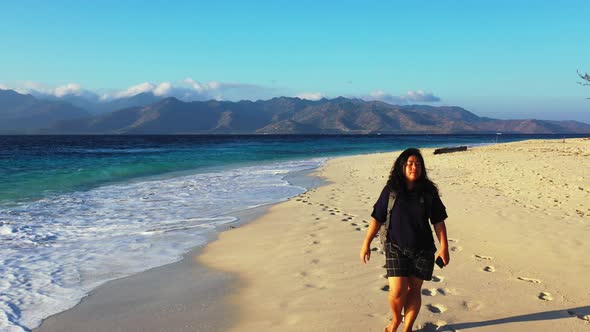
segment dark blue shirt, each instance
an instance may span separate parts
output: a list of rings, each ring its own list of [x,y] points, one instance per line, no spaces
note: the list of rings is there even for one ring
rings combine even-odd
[[[425,192],[410,191],[398,193],[391,214],[391,219],[388,232],[388,241],[394,243],[403,248],[419,250],[435,250],[434,240],[430,224],[435,224],[444,221],[447,217],[446,209],[438,194],[433,192]],[[380,196],[375,204],[371,216],[376,219],[379,223],[384,223],[387,215],[387,207],[389,199],[390,188],[386,185],[383,189]]]

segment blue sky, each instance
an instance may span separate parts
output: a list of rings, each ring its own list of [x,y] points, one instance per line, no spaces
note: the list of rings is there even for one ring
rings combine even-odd
[[[281,95],[314,98],[343,96],[379,99],[392,102],[461,106],[479,115],[500,118],[572,119],[590,123],[590,88],[578,85],[577,69],[590,73],[590,21],[590,1],[487,1],[483,0],[389,1],[277,1],[174,1],[33,1],[1,2],[0,7],[0,29],[3,33],[0,54],[0,88],[37,89],[49,93],[86,90],[113,95],[156,89],[161,92],[198,90],[196,96],[226,99],[264,99]]]

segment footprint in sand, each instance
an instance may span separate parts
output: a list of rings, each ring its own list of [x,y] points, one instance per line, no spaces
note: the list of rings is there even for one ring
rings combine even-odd
[[[553,299],[552,295],[550,293],[546,292],[541,292],[538,296],[539,299],[547,301],[552,301]]]
[[[475,258],[483,260],[491,260],[494,258],[490,256],[481,255],[477,254],[473,256],[475,257]]]
[[[572,316],[585,321],[590,322],[590,314],[588,315],[581,314],[576,312],[572,310],[568,310],[567,313]]]
[[[420,332],[421,331],[440,331],[453,332],[457,332],[447,327],[446,328],[447,322],[439,320],[439,321],[432,323],[434,322],[427,322],[423,324],[425,325],[418,326]]]
[[[430,281],[435,282],[442,282],[444,279],[444,277],[440,276],[432,276],[432,280]]]
[[[422,290],[422,294],[426,296],[433,296],[437,295],[438,292],[436,288],[430,288],[428,289],[424,289]]]
[[[487,266],[483,268],[483,271],[488,272],[494,272],[496,271],[495,267],[491,266]]]
[[[436,332],[437,331],[446,332],[457,332],[457,331],[450,328],[451,327],[446,327],[446,326],[448,323],[444,321],[440,320],[433,324],[437,326]]]
[[[477,301],[463,301],[462,303],[462,307],[466,310],[471,311],[475,310],[476,311],[482,308],[482,303]]]
[[[462,247],[458,246],[454,246],[449,250],[456,252],[462,251],[463,249]]]
[[[536,284],[540,284],[542,283],[541,280],[536,279],[532,278],[523,277],[519,277],[516,279],[523,281],[530,282]]]
[[[433,313],[442,313],[446,311],[447,309],[444,305],[440,304],[429,304],[426,306],[429,311]]]
[[[439,288],[438,291],[440,294],[445,295],[456,295],[458,294],[456,290],[457,289],[451,288],[443,288],[445,289]]]

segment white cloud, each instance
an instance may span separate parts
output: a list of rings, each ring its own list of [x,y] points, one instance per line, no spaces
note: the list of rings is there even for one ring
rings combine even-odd
[[[424,90],[418,90],[416,91],[408,91],[406,95],[406,99],[411,101],[426,102],[437,102],[441,100],[439,97],[433,95],[432,93],[423,91]]]
[[[159,84],[158,84],[153,91],[154,95],[158,96],[162,96],[167,95],[171,91],[173,87],[171,83],[169,82],[164,82]]]
[[[232,100],[266,98],[273,97],[273,89],[251,84],[235,83],[227,83],[215,81],[205,82],[199,82],[190,77],[174,83],[170,82],[155,83],[153,82],[146,82],[118,91],[102,94],[101,99],[106,100],[133,96],[142,93],[150,92],[157,96],[168,97],[175,97],[184,101],[205,100],[209,100],[213,99],[220,100]]]
[[[7,85],[3,85],[8,89],[13,90],[21,94],[33,94],[35,93],[43,95],[53,95],[53,89],[50,88],[40,83],[31,81],[20,81],[13,84]]]
[[[315,100],[319,100],[326,97],[325,94],[318,92],[304,92],[306,93],[301,93],[296,95],[295,97],[302,99],[310,100],[315,101]]]
[[[159,82],[147,81],[120,89],[113,89],[89,90],[77,83],[73,82],[58,86],[54,86],[32,81],[22,81],[12,84],[3,81],[1,87],[5,89],[12,89],[20,93],[28,93],[41,98],[60,98],[72,95],[87,98],[91,100],[105,102],[120,98],[131,97],[143,93],[151,93],[159,97],[175,97],[184,101],[225,100],[231,101],[246,100],[266,100],[274,97],[290,95],[309,100],[317,100],[328,97],[324,92],[304,92],[296,94],[283,88],[253,84],[215,81],[199,81],[188,77],[179,81],[169,81]],[[381,91],[376,91],[364,99],[374,99],[391,101],[394,97]],[[420,98],[420,92],[412,92],[403,98],[407,100]]]
[[[66,95],[79,95],[82,91],[80,85],[74,83],[70,83],[65,85],[59,86],[53,90],[53,94],[58,97],[62,97]]]
[[[149,82],[145,82],[130,87],[125,90],[118,92],[114,94],[114,98],[118,98],[129,97],[134,96],[141,93],[151,92],[155,89],[155,85]]]
[[[412,91],[408,91],[405,95],[397,96],[387,93],[381,90],[377,90],[369,93],[369,95],[361,98],[367,100],[377,100],[392,104],[404,104],[418,102],[438,102],[442,100],[430,92],[426,92],[422,90]]]
[[[115,99],[134,96],[141,93],[151,93],[159,97],[175,97],[183,101],[228,100],[234,101],[241,100],[264,100],[283,95],[294,95],[287,91],[276,88],[263,86],[254,84],[223,82],[218,81],[200,82],[190,77],[176,82],[145,82],[122,89],[92,91],[85,89],[79,84],[74,82],[54,87],[42,83],[31,81],[20,81],[14,84],[2,83],[0,89],[11,89],[24,94],[31,94],[38,97],[53,98],[59,98],[70,95],[80,96],[92,100],[105,102]],[[360,98],[366,100],[377,100],[392,104],[425,103],[438,102],[442,100],[432,93],[421,90],[409,91],[401,95],[394,95],[381,90],[375,90]],[[295,97],[308,100],[318,100],[327,97],[325,93],[319,92],[303,92],[295,95]],[[359,96],[347,96],[354,99]]]
[[[200,84],[200,83],[195,81],[191,78],[186,78],[183,82],[193,88],[194,90],[199,92],[203,90],[203,88]]]
[[[51,89],[45,86],[44,84],[32,81],[25,81],[21,82],[21,89],[25,89],[30,91],[49,92]]]
[[[173,85],[173,83],[169,82],[156,83],[148,82],[143,82],[143,83],[135,85],[123,90],[113,93],[110,95],[106,95],[108,99],[113,99],[125,97],[131,97],[143,93],[151,93],[157,96],[167,97],[172,96],[178,97],[182,97],[183,94],[178,92],[185,89],[181,87]]]
[[[1,84],[6,89],[10,89],[22,94],[30,94],[37,97],[46,98],[61,98],[69,95],[80,96],[91,99],[97,99],[98,95],[91,91],[83,89],[78,83],[69,83],[62,85],[54,86],[32,81],[19,81],[12,84]]]
[[[388,96],[392,96],[387,94],[384,91],[380,90],[376,90],[369,93],[370,96],[376,99],[380,99],[385,97]]]
[[[210,89],[215,90],[221,88],[221,83],[216,81],[212,81],[208,83],[207,82],[207,87]]]

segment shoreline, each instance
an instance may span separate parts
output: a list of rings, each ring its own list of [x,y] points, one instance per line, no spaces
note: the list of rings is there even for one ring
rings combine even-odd
[[[216,331],[228,329],[235,314],[233,309],[221,300],[231,291],[236,277],[232,274],[212,270],[197,262],[194,258],[200,255],[205,246],[218,238],[219,233],[244,226],[265,214],[269,208],[285,201],[280,201],[226,214],[239,219],[231,224],[217,227],[214,233],[207,234],[206,244],[196,246],[182,256],[179,261],[159,266],[128,276],[106,282],[90,292],[71,308],[45,318],[40,325],[31,331],[37,332],[80,331],[138,331],[155,330],[178,331]],[[322,180],[312,175],[315,169],[290,172],[284,178],[289,184],[309,190],[324,184]],[[187,274],[198,279],[193,281]]]
[[[63,331],[144,331],[151,330],[184,331],[218,330],[227,328],[235,314],[219,300],[231,289],[235,279],[231,274],[212,271],[192,261],[192,256],[199,254],[202,248],[198,247],[183,255],[181,261],[161,266],[103,284],[91,292],[72,308],[45,318],[40,326],[31,330],[36,332]],[[200,300],[194,301],[197,296]]]

